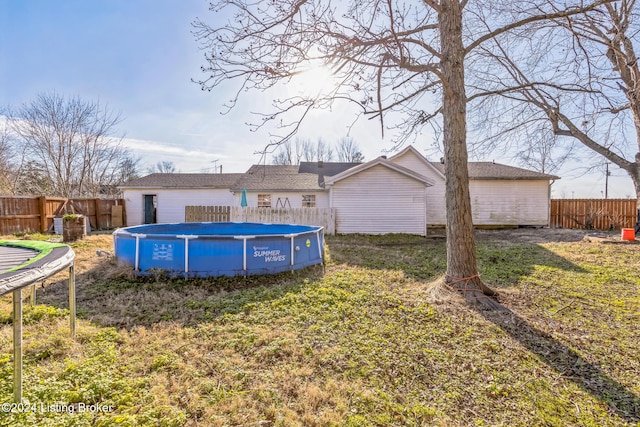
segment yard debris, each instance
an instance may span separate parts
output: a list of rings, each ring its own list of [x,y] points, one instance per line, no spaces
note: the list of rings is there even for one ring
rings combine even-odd
[[[583,241],[586,242],[606,244],[636,244],[639,242],[634,240],[632,241],[626,240],[622,240],[619,236],[615,236],[608,233],[591,233],[584,236]]]

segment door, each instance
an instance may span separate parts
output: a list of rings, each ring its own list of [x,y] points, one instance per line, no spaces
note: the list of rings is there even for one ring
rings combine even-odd
[[[157,196],[155,195],[144,195],[144,224],[151,224],[156,223],[156,218]]]

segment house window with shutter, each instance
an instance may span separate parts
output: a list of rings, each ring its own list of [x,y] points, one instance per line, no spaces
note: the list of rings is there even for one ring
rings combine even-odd
[[[272,208],[271,207],[271,194],[258,194],[258,207]]]
[[[314,195],[303,195],[302,198],[302,207],[305,208],[315,208],[316,206],[316,196]]]

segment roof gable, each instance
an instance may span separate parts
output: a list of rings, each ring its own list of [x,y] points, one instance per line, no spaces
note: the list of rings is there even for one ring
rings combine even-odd
[[[369,169],[375,166],[380,165],[406,176],[419,181],[428,186],[432,186],[434,184],[432,180],[421,175],[414,171],[394,163],[382,157],[379,157],[371,161],[359,165],[331,177],[325,179],[325,183],[328,185],[332,185],[339,181],[346,179],[361,172]]]
[[[445,177],[443,171],[437,168],[421,154],[418,150],[413,147],[413,145],[409,145],[398,153],[391,157],[389,160],[395,163],[396,162],[400,161],[401,158],[405,156],[412,156],[422,163],[438,177],[444,180]]]

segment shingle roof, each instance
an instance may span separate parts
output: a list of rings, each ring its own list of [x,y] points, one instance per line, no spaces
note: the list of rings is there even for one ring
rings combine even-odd
[[[324,177],[334,176],[361,164],[355,163],[326,162],[319,168],[317,162],[303,162],[299,165],[252,165],[246,173],[228,173],[220,174],[204,173],[196,174],[174,173],[156,173],[132,180],[118,187],[121,188],[224,188],[233,191],[240,191],[244,189],[251,191],[319,191],[324,190]],[[560,178],[556,176],[491,162],[469,162],[469,179],[555,180]],[[444,165],[438,162],[429,162],[438,170],[444,174]]]
[[[468,162],[469,179],[501,179],[524,180],[551,180],[560,179],[560,177],[553,175],[541,173],[534,171],[491,162]],[[432,165],[441,172],[444,173],[444,165],[438,162],[431,162]]]
[[[240,191],[244,189],[251,191],[267,190],[272,191],[320,191],[324,189],[319,185],[319,178],[317,174],[301,173],[262,173],[258,172],[253,174],[246,174],[230,187],[232,191]]]
[[[318,162],[301,162],[299,167],[297,171],[301,173],[310,173],[318,175],[327,176],[325,177],[336,175],[362,163],[357,162],[322,162],[322,165]]]
[[[118,187],[121,188],[137,188],[141,187],[146,188],[229,188],[245,174],[240,173],[226,173],[222,174],[202,173],[197,174],[177,173],[155,173],[140,178],[134,179]]]
[[[252,165],[247,171],[247,174],[267,173],[272,174],[294,174],[298,173],[298,165],[265,165],[260,164],[256,165]]]
[[[230,187],[231,191],[240,191],[243,189],[250,191],[319,191],[323,189],[319,183],[319,176],[316,174],[298,172],[299,165],[252,165],[245,174]]]

